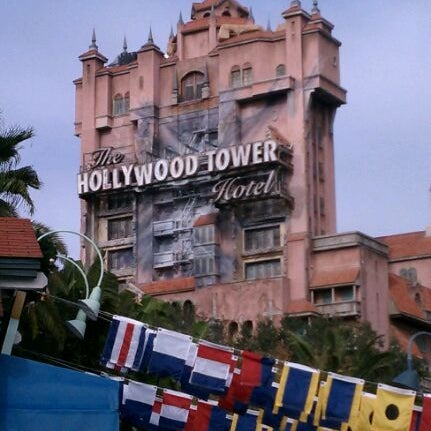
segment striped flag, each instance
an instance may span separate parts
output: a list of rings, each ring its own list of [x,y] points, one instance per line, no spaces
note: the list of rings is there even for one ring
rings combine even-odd
[[[170,376],[178,380],[179,380],[183,372],[186,360],[188,356],[192,341],[192,337],[180,333],[159,328],[154,343],[148,368],[148,372],[157,374],[160,376]]]
[[[156,331],[146,328],[145,333],[144,342],[139,345],[135,361],[132,368],[133,371],[141,372],[145,372],[147,371],[152,352],[153,351],[154,341],[156,337]]]
[[[199,400],[198,402],[196,414],[194,421],[194,425],[193,430],[198,431],[229,431],[230,423],[226,416],[226,412],[217,406],[215,402],[207,402]]]
[[[278,409],[282,409],[286,416],[293,419],[299,419],[305,422],[307,417],[310,413],[313,405],[313,399],[316,394],[319,381],[319,376],[320,372],[316,369],[299,364],[289,362],[285,362],[283,368],[274,406],[274,413],[278,414]]]
[[[232,348],[218,345],[204,341],[200,341],[198,348],[198,351],[194,367],[190,379],[190,383],[207,388],[214,393],[221,394],[225,393],[228,383],[229,378],[231,378],[235,362]]]
[[[364,385],[364,380],[352,377],[348,377],[333,373],[328,373],[327,381],[322,383],[319,394],[314,424],[338,429],[346,429],[348,425],[356,422],[359,412],[361,397]]]
[[[171,390],[165,389],[164,388],[161,408],[160,412],[159,423],[160,428],[171,430],[184,430],[186,425],[191,405],[192,397],[183,393]]]
[[[154,403],[155,403],[157,387],[138,382],[130,381],[128,384],[124,385],[123,390],[122,403],[120,407],[120,412],[122,419],[135,426],[141,427],[145,426],[149,423]]]
[[[185,364],[180,380],[181,386],[181,390],[186,393],[194,396],[202,400],[207,400],[210,395],[210,391],[204,387],[191,384],[190,381],[191,374],[196,360],[198,347],[196,343],[191,343],[189,353],[187,358]]]
[[[101,358],[101,364],[109,368],[129,369],[133,366],[140,343],[144,336],[146,330],[143,323],[132,319],[120,316],[114,316],[110,326]]]

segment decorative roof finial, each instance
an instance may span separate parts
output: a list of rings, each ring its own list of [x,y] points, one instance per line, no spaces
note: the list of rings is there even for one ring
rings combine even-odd
[[[170,39],[174,38],[174,34],[172,24],[171,26],[169,38]]]
[[[301,1],[299,0],[292,0],[290,6],[291,7],[301,7]]]
[[[319,14],[320,12],[320,10],[318,6],[318,0],[313,0],[313,7],[311,11],[312,14]]]
[[[210,16],[214,16],[215,14],[215,8],[214,3],[211,5]]]
[[[154,44],[153,36],[152,31],[151,24],[150,26],[149,33],[148,35],[147,44]]]
[[[98,47],[96,43],[96,39],[95,28],[93,27],[92,37],[91,42],[92,42],[90,46],[89,47],[90,50],[98,50]]]
[[[255,20],[253,14],[252,7],[250,7],[249,10],[249,18],[254,24],[255,22]]]
[[[272,32],[271,23],[269,18],[268,18],[266,31],[268,32]]]
[[[124,36],[123,45],[123,52],[127,53],[127,48],[128,50],[126,36]]]
[[[180,25],[184,25],[183,16],[182,18],[182,13],[180,10],[180,13],[178,23]]]

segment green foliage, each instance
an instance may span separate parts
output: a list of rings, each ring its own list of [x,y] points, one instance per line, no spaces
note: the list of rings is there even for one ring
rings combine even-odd
[[[307,321],[285,317],[282,321],[280,332],[280,338],[286,349],[292,361],[298,362],[324,370],[362,378],[369,381],[390,382],[402,369],[401,352],[394,346],[387,350],[383,349],[382,337],[377,335],[372,329],[368,323],[364,322],[324,318],[314,318]]]
[[[0,217],[10,216],[14,217],[18,216],[18,208],[22,206],[32,215],[34,211],[34,204],[28,189],[40,189],[42,184],[35,170],[30,166],[18,167],[20,159],[19,148],[21,143],[30,139],[33,135],[33,129],[24,129],[15,127],[0,131]]]

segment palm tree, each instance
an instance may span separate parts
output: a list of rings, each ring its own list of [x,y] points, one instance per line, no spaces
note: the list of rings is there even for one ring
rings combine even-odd
[[[18,127],[13,127],[0,132],[0,217],[10,216],[14,217],[18,216],[18,208],[23,205],[32,216],[34,209],[34,204],[29,192],[30,188],[38,190],[42,184],[35,170],[31,166],[17,167],[20,161],[19,148],[21,143],[31,138],[34,133],[32,128],[23,129]]]
[[[376,334],[367,323],[357,322],[351,322],[335,319],[315,318],[306,323],[294,318],[286,317],[282,320],[280,337],[289,352],[290,360],[315,367],[319,369],[362,378],[373,381],[390,382],[397,373],[396,367],[402,367],[402,362],[399,351],[392,347],[388,350],[383,350],[381,337]]]

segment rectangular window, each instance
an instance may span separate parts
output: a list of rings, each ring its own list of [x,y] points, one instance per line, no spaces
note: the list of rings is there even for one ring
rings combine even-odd
[[[214,225],[206,225],[204,226],[195,227],[194,230],[194,243],[195,245],[206,244],[215,243],[215,232]]]
[[[354,286],[341,286],[343,287],[339,287],[335,288],[335,301],[338,302],[346,302],[353,301],[354,297]]]
[[[108,210],[127,210],[132,209],[133,202],[133,198],[131,194],[129,193],[123,193],[121,194],[114,194],[109,196],[107,202]]]
[[[246,229],[244,232],[244,251],[249,252],[256,251],[267,251],[281,246],[280,237],[280,225],[276,225],[272,226],[264,227],[252,229]]]
[[[135,260],[133,250],[133,248],[127,248],[123,249],[108,251],[108,265],[110,270],[117,270],[134,267],[135,265]]]
[[[249,280],[252,279],[259,279],[280,276],[281,274],[281,263],[280,259],[272,259],[269,260],[250,262],[245,263],[245,278]]]
[[[314,298],[314,304],[319,305],[327,304],[331,304],[332,302],[332,290],[330,289],[322,289],[320,290],[314,290],[313,296]]]
[[[210,256],[196,257],[194,259],[194,272],[195,276],[198,276],[213,275],[216,273],[215,262],[215,257],[211,255]]]
[[[108,220],[108,240],[115,240],[119,239],[126,238],[133,236],[133,221],[132,217],[123,217],[125,218],[112,219]]]
[[[241,71],[239,70],[235,70],[231,72],[231,85],[234,89],[235,88],[241,87]]]
[[[243,85],[246,86],[252,84],[252,68],[247,68],[243,69]]]

